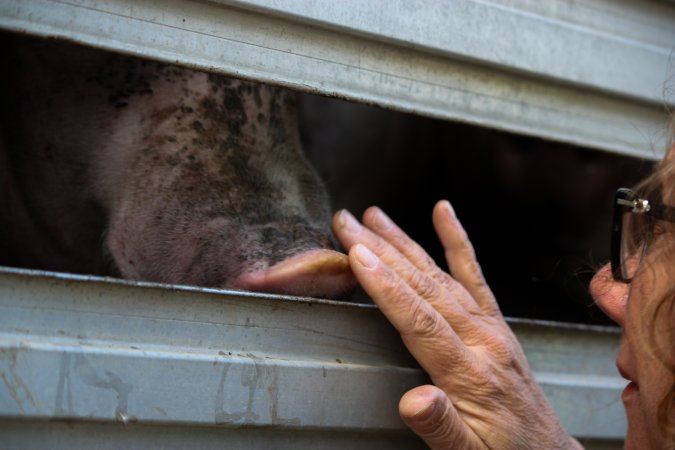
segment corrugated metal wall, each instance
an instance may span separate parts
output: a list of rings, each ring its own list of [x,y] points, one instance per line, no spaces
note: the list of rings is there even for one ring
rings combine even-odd
[[[396,415],[396,405],[402,392],[426,379],[375,308],[309,300],[200,289],[168,287],[4,269],[0,277],[0,446],[5,448],[103,448],[221,448],[421,448]],[[66,38],[93,46],[439,118],[461,121],[656,160],[664,143],[666,119],[664,85],[672,69],[672,47],[675,42],[675,6],[667,2],[590,0],[584,2],[516,0],[486,1],[467,0],[310,2],[262,0],[223,1],[153,0],[4,0],[0,5],[0,29]],[[570,432],[583,439],[589,448],[619,448],[626,425],[618,395],[623,383],[615,372],[613,358],[619,335],[609,329],[511,321],[538,377]]]
[[[404,348],[397,334],[375,307],[307,299],[130,282],[108,279],[5,269],[0,271],[0,437],[4,448],[99,448],[305,448],[412,448],[423,447],[398,418],[397,405],[401,394],[428,380]],[[511,321],[538,379],[571,433],[592,443],[602,439],[618,443],[625,432],[624,410],[617,400],[624,383],[615,371],[613,360],[618,343],[618,330],[610,328],[538,323],[521,319]]]
[[[675,9],[671,3],[644,0],[620,1],[603,0],[538,2],[526,0],[479,1],[475,0],[379,1],[316,2],[261,0],[219,1],[155,0],[4,0],[0,6],[0,28],[63,37],[100,47],[300,89],[447,119],[457,120],[626,154],[659,158],[654,149],[664,149],[664,92],[675,34]]]

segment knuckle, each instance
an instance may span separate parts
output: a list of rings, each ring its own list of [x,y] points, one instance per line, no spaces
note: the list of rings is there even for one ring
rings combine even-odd
[[[458,230],[459,245],[466,254],[470,256],[474,252],[472,244],[466,231],[462,226]]]
[[[514,343],[506,336],[501,335],[497,338],[495,338],[491,344],[493,353],[496,359],[502,366],[512,368],[521,367],[520,355]]]
[[[500,377],[500,370],[495,367],[494,361],[475,361],[466,368],[464,381],[468,382],[466,377],[470,377],[470,383],[471,389],[464,393],[469,395],[474,399],[483,401],[486,406],[496,402],[498,403],[509,393],[504,381]],[[448,380],[447,382],[451,384],[457,385],[457,380]]]
[[[374,240],[373,245],[374,249],[373,250],[379,255],[386,253],[390,246],[390,244],[382,237],[376,234],[374,236]]]
[[[382,288],[389,292],[389,295],[399,297],[406,295],[402,291],[402,281],[398,275],[394,271],[390,270],[383,270],[380,276],[380,284]]]
[[[421,262],[424,267],[438,271],[442,271],[436,264],[432,257],[430,256],[425,252],[424,252],[421,259]]]
[[[468,265],[468,272],[472,283],[475,287],[479,288],[483,288],[487,287],[485,279],[482,272],[482,269],[479,263],[475,259]]]
[[[408,238],[403,233],[399,232],[392,232],[389,236],[389,238],[391,242],[395,247],[400,248],[404,248],[410,244],[410,242]]]
[[[424,336],[428,337],[437,335],[440,325],[439,320],[439,316],[435,314],[428,304],[420,300],[419,300],[410,304],[410,310],[408,316],[410,319],[411,333],[418,336]]]
[[[503,383],[504,380],[509,379],[510,376],[504,375],[515,372],[523,376],[528,369],[526,360],[514,338],[507,335],[500,334],[486,337],[483,338],[483,343],[482,348],[483,358],[488,364],[479,369],[477,368],[476,372],[481,375],[476,377],[476,381],[477,385],[482,385],[485,391],[490,393],[491,397],[497,397],[504,394],[505,390]]]
[[[436,280],[430,277],[426,273],[416,270],[415,270],[410,277],[409,286],[414,290],[423,298],[428,299],[435,298],[438,294],[438,288]]]
[[[437,281],[441,284],[446,291],[452,295],[456,295],[460,294],[461,284],[458,282],[448,274],[444,272],[441,272],[440,276],[437,277]]]
[[[504,384],[494,373],[483,373],[475,375],[473,379],[475,392],[473,393],[477,397],[482,398],[485,404],[493,405],[495,403],[500,404],[508,397],[508,393],[504,386]]]
[[[474,259],[471,263],[466,266],[462,278],[462,282],[468,291],[481,296],[486,300],[484,306],[487,308],[488,304],[492,304],[490,310],[493,312],[497,312],[498,308],[490,287],[484,277],[482,271],[480,264]]]
[[[480,265],[475,258],[472,258],[468,261],[470,261],[468,265],[468,271],[471,276],[475,278],[479,278],[482,279],[483,277],[482,269]]]
[[[399,230],[395,230],[386,237],[389,242],[397,251],[406,256],[406,258],[411,259],[415,258],[417,251],[417,244],[413,241],[403,232]]]

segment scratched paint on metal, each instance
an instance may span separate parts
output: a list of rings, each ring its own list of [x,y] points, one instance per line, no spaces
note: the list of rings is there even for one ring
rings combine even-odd
[[[205,430],[199,439],[211,440],[213,428],[234,430],[228,439],[241,439],[241,429],[261,429],[258,446],[277,433],[265,434],[270,430],[322,433],[343,444],[349,435],[357,442],[383,442],[403,448],[416,442],[397,416],[397,401],[406,390],[429,381],[402,345],[398,336],[375,307],[312,299],[135,282],[121,280],[10,269],[0,270],[0,427],[9,430],[14,442],[41,442],[42,434],[24,434],[32,428],[56,437],[63,431],[56,425],[43,420],[73,422],[82,433],[99,423],[138,427],[139,436],[152,434],[146,426],[199,428]],[[614,372],[613,355],[618,344],[618,332],[612,328],[566,325],[510,319],[510,323],[522,343],[534,372],[571,433],[590,440],[620,440],[625,431],[625,421],[618,397],[623,384]]]
[[[347,7],[341,2],[332,2],[329,8],[312,8],[308,2],[275,2],[263,0],[216,2],[166,0],[159,5],[152,0],[123,0],[112,2],[97,0],[8,0],[0,3],[0,28],[46,36],[62,37],[89,45],[198,68],[443,119],[454,120],[651,159],[659,159],[665,146],[667,116],[663,104],[674,103],[663,92],[671,70],[670,48],[659,31],[672,35],[675,7],[639,0],[630,3],[599,0],[592,6],[579,6],[574,2],[556,2],[556,7],[543,7],[524,0],[493,2],[466,0],[455,2],[432,1],[422,8],[400,0],[383,10],[374,0]],[[602,27],[591,20],[589,11],[601,11]],[[432,26],[445,18],[448,25],[438,31]],[[351,10],[378,13],[372,14],[350,14]],[[623,32],[627,23],[636,31]],[[416,25],[430,23],[428,31]]]

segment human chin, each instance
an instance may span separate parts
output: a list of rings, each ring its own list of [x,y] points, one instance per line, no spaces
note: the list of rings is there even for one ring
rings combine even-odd
[[[662,435],[654,426],[654,417],[650,422],[641,408],[638,401],[628,402],[624,401],[628,422],[628,428],[625,440],[624,450],[642,450],[646,449],[655,450],[664,450],[667,448]],[[640,396],[638,395],[633,400]]]
[[[621,396],[627,416],[628,428],[625,444],[625,449],[667,449],[666,438],[658,424],[658,406],[665,396],[673,382],[672,375],[659,359],[655,358],[645,347],[646,342],[634,335],[633,321],[629,321],[626,328],[627,336],[624,335],[617,359],[617,367],[620,373],[628,382]],[[660,329],[661,322],[650,324],[657,329]]]
[[[655,426],[656,422],[655,417],[650,417],[645,410],[640,393],[639,389],[636,389],[628,395],[623,394],[622,398],[627,415],[628,427],[624,446],[624,450],[642,450],[647,449],[656,450],[667,449],[659,431]]]

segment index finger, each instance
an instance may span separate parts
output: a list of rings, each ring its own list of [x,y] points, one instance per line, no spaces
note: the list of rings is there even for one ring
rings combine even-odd
[[[441,269],[421,246],[411,238],[399,227],[380,209],[376,207],[369,207],[364,214],[364,224],[404,256],[406,260],[420,272],[431,278],[444,287],[449,292],[453,294],[454,299],[460,303],[467,312],[476,315],[480,312],[480,304],[471,296],[471,292],[461,286],[461,281],[453,279],[450,275]],[[436,309],[444,307],[440,304]]]
[[[427,301],[449,324],[462,339],[469,335],[475,334],[476,329],[481,328],[480,317],[483,313],[479,306],[464,288],[434,264],[430,257],[416,244],[410,246],[414,249],[406,248],[405,244],[412,241],[392,222],[388,230],[375,231],[358,223],[351,214],[344,210],[335,215],[334,222],[334,232],[345,247],[350,248],[357,244],[362,244],[378,256],[385,265],[410,287],[417,296]],[[368,211],[379,212],[379,209],[372,208]],[[419,261],[429,261],[432,266]]]
[[[349,252],[350,264],[355,275],[361,285],[387,318],[399,332],[406,347],[439,387],[448,386],[454,373],[475,370],[474,356],[465,345],[442,315],[430,304],[422,298],[394,271],[362,244],[355,244]]]

